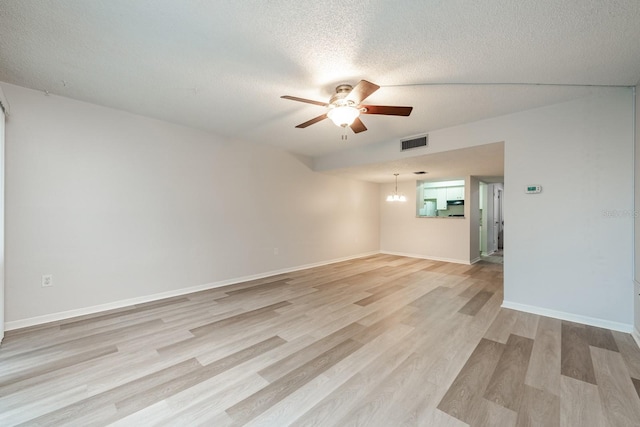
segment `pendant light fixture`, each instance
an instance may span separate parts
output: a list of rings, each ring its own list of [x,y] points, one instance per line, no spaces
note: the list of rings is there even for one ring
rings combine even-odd
[[[397,201],[402,202],[406,202],[406,199],[407,200],[405,196],[401,194],[400,195],[398,194],[397,185],[397,178],[399,174],[398,173],[394,173],[395,179],[395,192],[393,193],[388,195],[386,199],[387,202],[395,202]]]

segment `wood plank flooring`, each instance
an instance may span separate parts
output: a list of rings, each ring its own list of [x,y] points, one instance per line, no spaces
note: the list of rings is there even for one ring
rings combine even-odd
[[[376,255],[74,319],[8,332],[0,349],[0,425],[76,426],[103,425],[131,426],[240,425],[267,426],[627,426],[640,425],[640,352],[631,335],[499,308],[502,302],[502,264],[483,261],[471,266],[386,255]]]

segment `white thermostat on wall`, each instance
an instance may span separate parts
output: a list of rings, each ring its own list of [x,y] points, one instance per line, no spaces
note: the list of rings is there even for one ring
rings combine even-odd
[[[529,185],[525,187],[525,193],[528,194],[534,194],[541,193],[542,189],[543,188],[539,185]]]

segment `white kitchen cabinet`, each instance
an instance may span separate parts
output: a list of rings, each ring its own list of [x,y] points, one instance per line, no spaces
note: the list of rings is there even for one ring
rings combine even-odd
[[[447,208],[447,188],[436,188],[437,202],[436,201],[437,209],[438,210],[446,210]]]
[[[460,186],[457,186],[453,187],[447,187],[446,190],[446,199],[449,200],[464,200],[464,187]]]
[[[423,199],[437,199],[437,192],[436,188],[424,188],[423,195]]]

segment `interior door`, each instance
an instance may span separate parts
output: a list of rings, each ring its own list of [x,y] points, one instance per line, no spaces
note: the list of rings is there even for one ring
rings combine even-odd
[[[498,190],[494,185],[493,190],[493,231],[492,236],[491,249],[490,253],[495,252],[498,248],[498,234],[500,230],[500,222],[501,220],[499,210],[499,205]]]
[[[502,202],[503,197],[503,193],[502,189],[498,189],[497,194],[497,203],[498,205],[496,219],[497,217],[497,249],[499,250],[503,249],[503,237],[504,239],[503,231],[504,233],[503,227]]]

